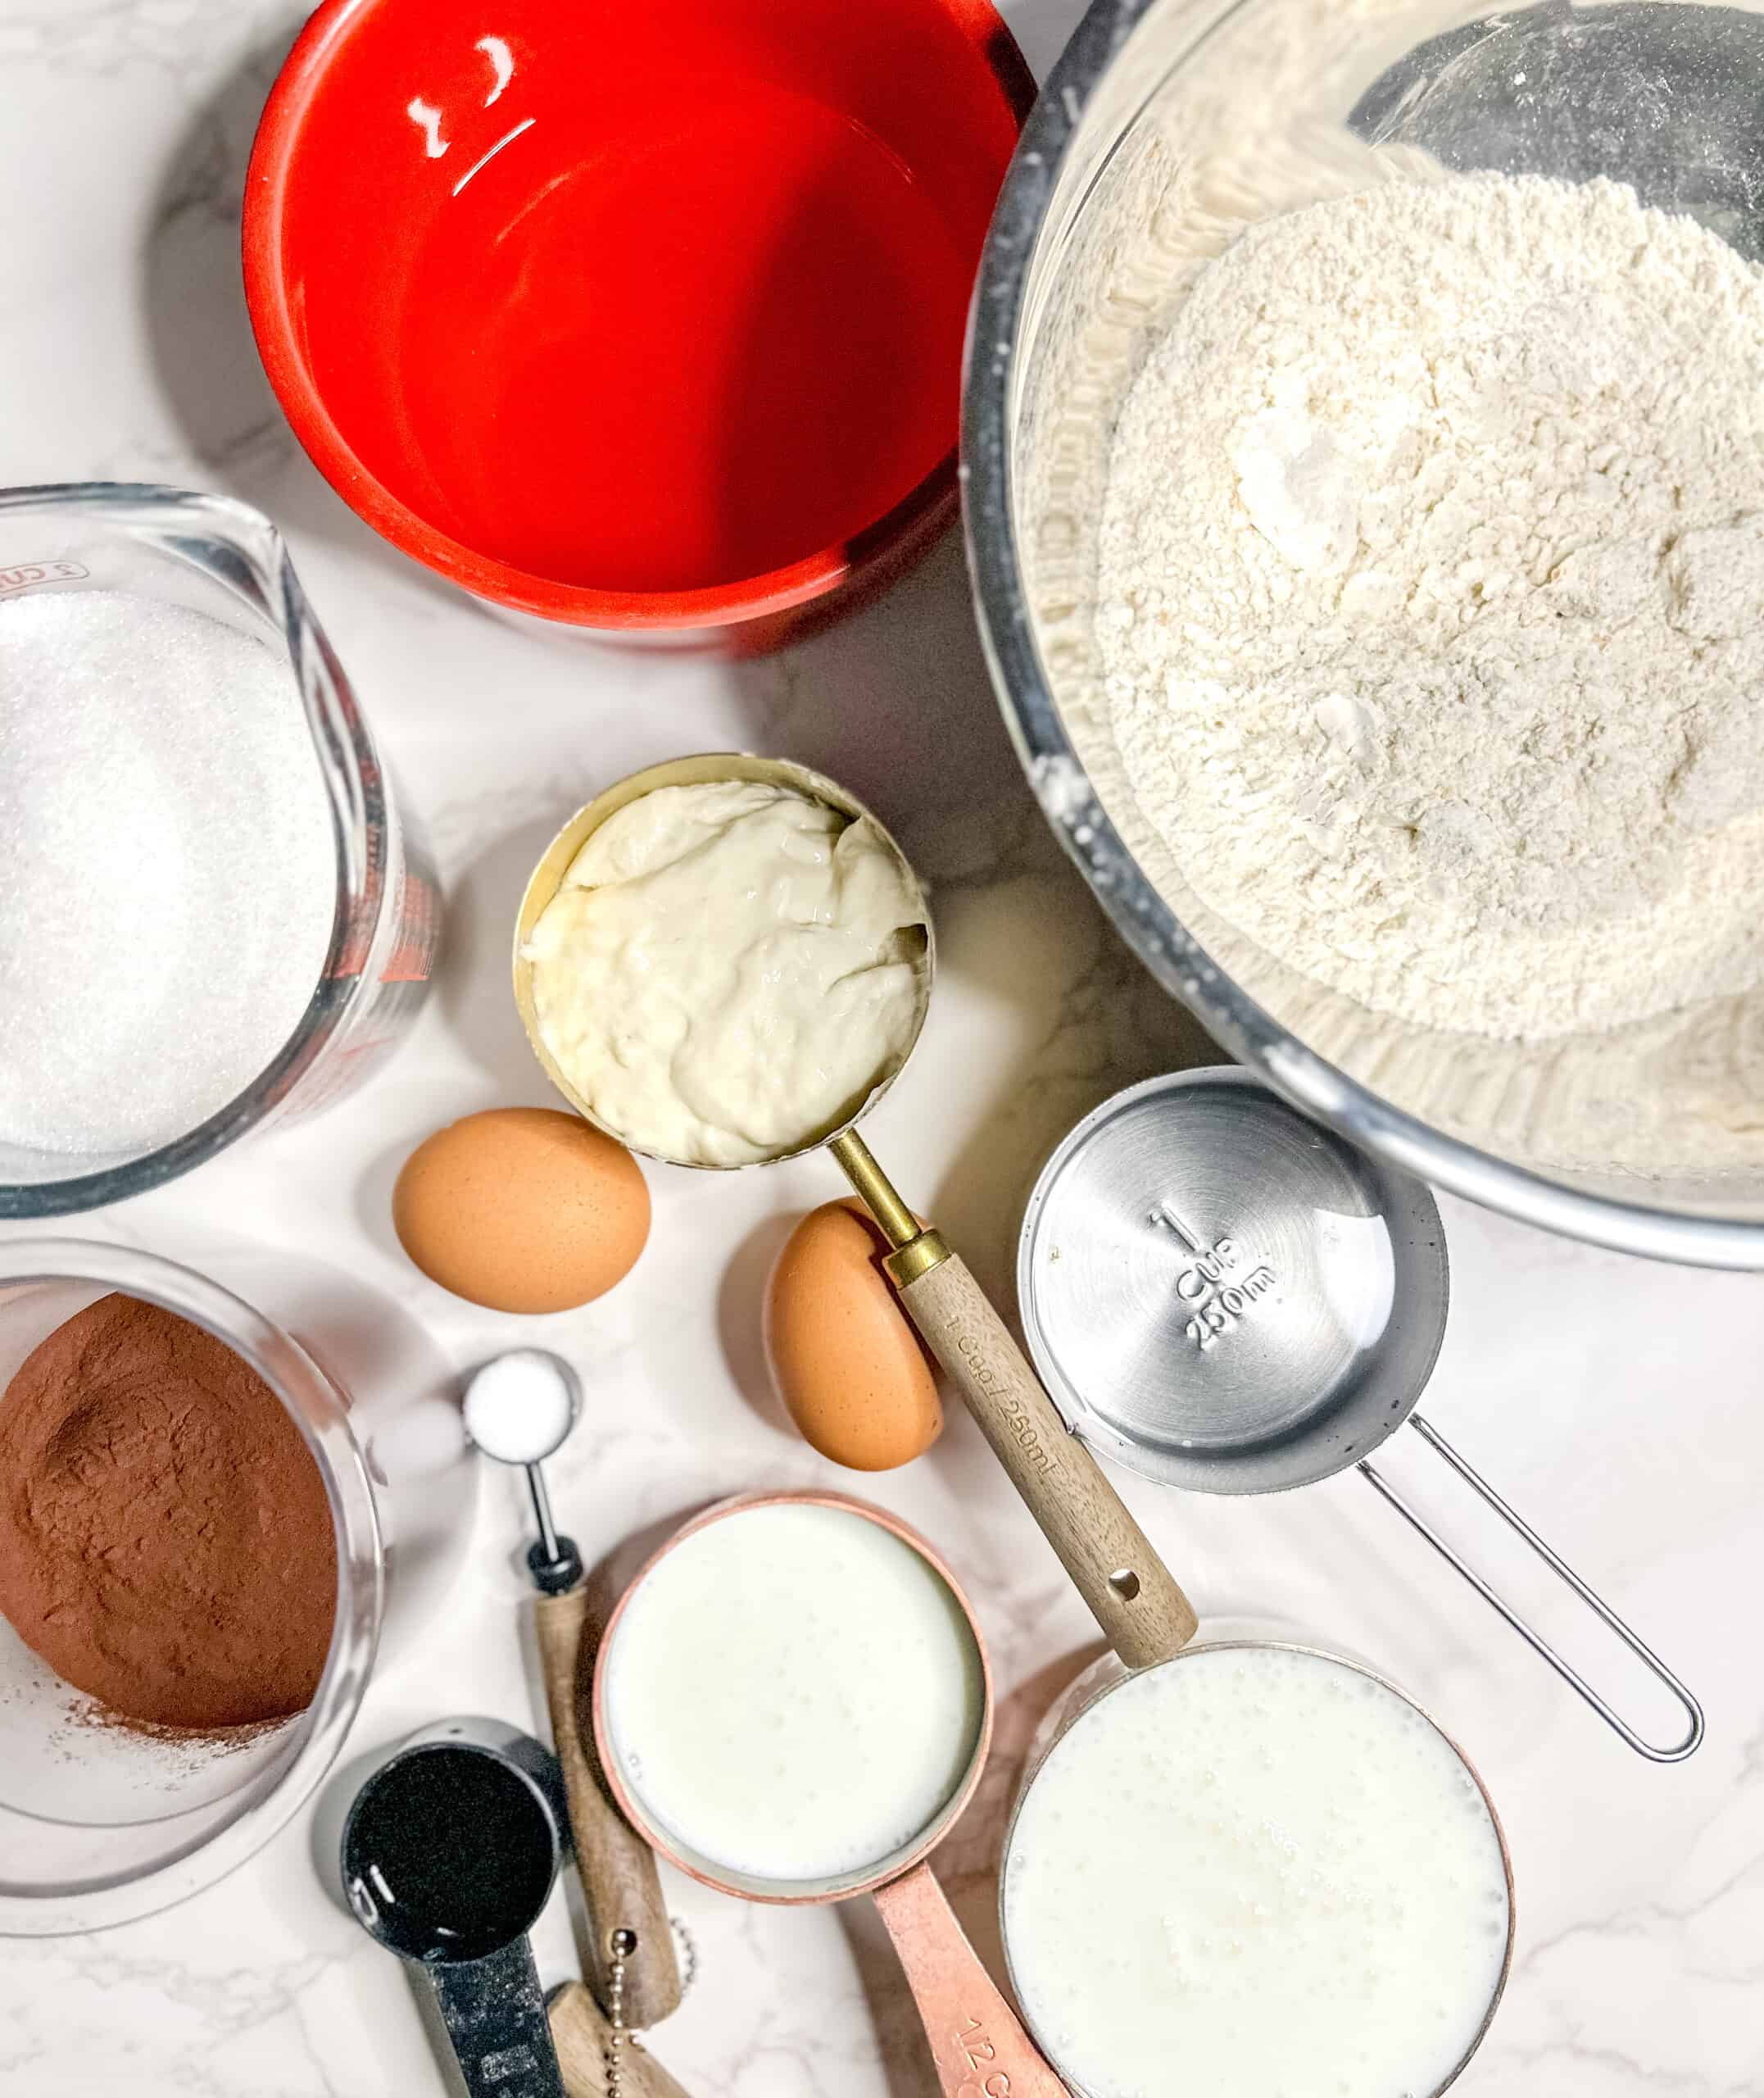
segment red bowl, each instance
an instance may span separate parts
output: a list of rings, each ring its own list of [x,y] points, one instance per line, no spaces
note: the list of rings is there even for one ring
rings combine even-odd
[[[585,628],[751,648],[889,574],[931,540],[953,510],[962,338],[978,251],[1033,88],[1021,55],[986,0],[325,0],[303,30],[269,98],[251,163],[244,217],[244,276],[255,333],[270,380],[301,442],[344,500],[398,547],[494,605]]]

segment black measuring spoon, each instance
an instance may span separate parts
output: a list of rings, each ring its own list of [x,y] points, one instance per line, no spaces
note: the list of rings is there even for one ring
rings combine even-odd
[[[565,2098],[528,1932],[549,1897],[562,1850],[554,1761],[539,1743],[495,1723],[454,1719],[415,1737],[366,1781],[351,1804],[342,1836],[342,1882],[352,1912],[370,1936],[409,1963],[433,1996],[471,2098]]]

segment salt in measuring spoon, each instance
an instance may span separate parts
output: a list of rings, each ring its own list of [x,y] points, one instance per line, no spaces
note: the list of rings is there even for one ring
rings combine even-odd
[[[540,1536],[527,1553],[528,1564],[542,1595],[553,1596],[569,1591],[580,1581],[583,1567],[574,1542],[557,1532],[540,1465],[562,1446],[579,1417],[582,1399],[579,1381],[568,1362],[547,1351],[526,1349],[507,1351],[483,1365],[467,1383],[464,1408],[465,1429],[475,1447],[494,1461],[524,1468]]]
[[[581,1415],[581,1382],[569,1363],[549,1351],[524,1349],[507,1351],[483,1365],[467,1383],[464,1422],[471,1441],[487,1458],[524,1469],[540,1535],[525,1556],[540,1595],[536,1610],[536,1630],[554,1742],[563,1773],[578,1865],[592,1919],[590,1982],[603,2010],[611,2009],[615,1961],[623,1960],[621,2010],[625,2024],[642,2028],[659,2022],[678,2005],[682,1992],[676,1952],[652,1852],[620,1816],[600,1781],[578,1714],[593,1656],[582,1560],[574,1540],[557,1530],[540,1465],[565,1442]]]

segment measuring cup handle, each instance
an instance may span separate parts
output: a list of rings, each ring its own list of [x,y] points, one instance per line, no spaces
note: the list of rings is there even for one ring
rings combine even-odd
[[[1688,1731],[1679,1742],[1665,1747],[1647,1741],[1620,1715],[1599,1692],[1462,1557],[1435,1532],[1367,1459],[1357,1467],[1393,1507],[1425,1538],[1635,1752],[1656,1763],[1680,1762],[1694,1751],[1704,1736],[1704,1714],[1696,1697],[1653,1652],[1431,1424],[1417,1414],[1410,1415],[1409,1425],[1604,1623],[1676,1701],[1687,1717]]]
[[[410,1962],[413,1972],[429,1989],[447,2028],[469,2098],[565,2098],[560,2072],[530,1944],[525,1936],[481,1959],[440,1964]]]
[[[923,1864],[875,1892],[873,1898],[896,1948],[923,2023],[944,2098],[1071,2098],[1066,2087],[1046,2063],[983,1968],[927,1864]]]
[[[1196,1630],[1196,1617],[1186,1598],[1084,1445],[1071,1433],[1004,1324],[960,1258],[952,1254],[900,1288],[900,1300],[968,1405],[991,1445],[1120,1659],[1134,1669],[1168,1658],[1187,1644]]]
[[[613,2051],[613,2031],[583,1983],[570,1981],[554,1993],[550,2005],[551,2028],[561,2069],[565,2098],[610,2098],[609,2062]],[[617,2098],[688,2098],[683,2087],[645,2049],[629,2038],[616,2050],[619,2063]]]
[[[625,1930],[637,1941],[626,1961],[624,2009],[626,2023],[636,2028],[654,2026],[678,2006],[682,1991],[673,1936],[660,1888],[654,1853],[619,1813],[603,1786],[591,1732],[581,1725],[581,1696],[586,1673],[588,1597],[580,1587],[559,1596],[541,1597],[537,1605],[537,1635],[555,1747],[564,1778],[574,1847],[592,1924],[588,1979],[602,2009],[610,2009],[614,1936]]]

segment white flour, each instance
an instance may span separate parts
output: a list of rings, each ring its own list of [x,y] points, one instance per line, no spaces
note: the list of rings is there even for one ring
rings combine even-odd
[[[1282,961],[1372,1006],[1429,1027],[1533,1038],[1608,1028],[1764,982],[1764,275],[1692,220],[1643,209],[1626,188],[1485,177],[1390,184],[1263,221],[1208,265],[1132,386],[1115,434],[1100,542],[1099,632],[1116,736],[1137,796],[1203,898]]]

